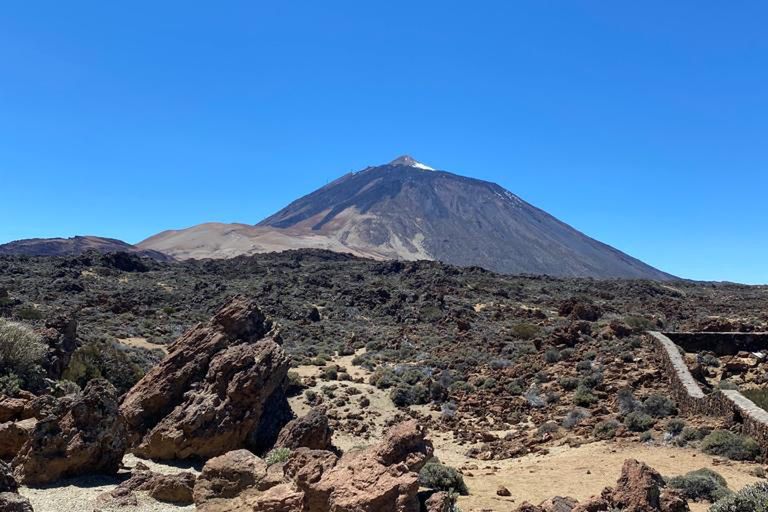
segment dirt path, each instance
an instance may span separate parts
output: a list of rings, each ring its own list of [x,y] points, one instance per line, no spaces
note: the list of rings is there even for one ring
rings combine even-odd
[[[116,340],[123,344],[128,346],[150,350],[160,350],[167,354],[167,347],[164,345],[157,344],[149,342],[146,338],[140,337],[130,337],[126,338],[120,338]]]

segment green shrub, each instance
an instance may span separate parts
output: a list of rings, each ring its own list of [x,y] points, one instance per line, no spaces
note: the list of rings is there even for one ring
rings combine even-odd
[[[758,406],[765,410],[768,410],[768,388],[754,388],[750,389],[746,389],[741,391],[742,394]]]
[[[593,395],[589,389],[583,386],[579,386],[574,394],[573,399],[574,404],[579,406],[586,407],[591,405],[597,402],[597,398]]]
[[[673,436],[677,436],[681,434],[685,427],[685,423],[683,420],[676,418],[668,420],[665,427],[666,431]]]
[[[731,493],[728,489],[726,480],[718,473],[707,468],[703,468],[698,470],[689,472],[687,474],[666,479],[667,485],[680,491],[687,500],[700,501],[704,500],[714,502],[725,497]]]
[[[272,449],[265,457],[265,461],[267,465],[271,465],[286,462],[290,458],[291,452],[290,448],[281,447]]]
[[[643,410],[648,414],[656,418],[661,418],[671,416],[677,414],[677,410],[675,402],[665,396],[658,394],[651,394],[643,403]]]
[[[598,439],[605,440],[612,439],[615,435],[617,430],[620,425],[619,421],[613,420],[609,420],[605,421],[602,421],[597,424],[596,425],[593,431],[593,435]]]
[[[585,409],[577,407],[569,412],[565,417],[562,423],[563,427],[570,430],[579,424],[584,419],[589,417],[590,413]]]
[[[540,334],[540,328],[536,325],[529,323],[520,323],[515,325],[511,327],[511,332],[514,337],[519,339],[528,340],[535,338]]]
[[[545,360],[546,362],[551,364],[555,363],[559,361],[561,357],[560,352],[556,349],[550,349],[545,352]]]
[[[18,319],[30,321],[31,320],[41,320],[43,317],[42,312],[36,308],[32,306],[23,306],[15,310],[15,315]]]
[[[22,383],[20,378],[13,372],[9,372],[9,373],[0,377],[0,394],[15,397],[21,389]]]
[[[755,460],[760,453],[760,448],[757,442],[753,439],[749,437],[736,434],[726,430],[716,430],[709,434],[702,440],[701,447],[702,451],[709,454],[723,456],[733,460]]]
[[[419,482],[422,486],[443,491],[452,491],[457,492],[462,495],[468,495],[468,490],[461,474],[455,469],[437,462],[428,462],[422,469],[419,474]]]
[[[393,389],[390,393],[390,398],[395,405],[399,407],[406,407],[412,405],[428,404],[430,395],[429,390],[422,384],[417,384],[412,386],[401,385]]]
[[[650,429],[655,424],[655,420],[648,414],[638,411],[634,411],[626,415],[624,421],[625,426],[631,431],[636,432],[644,432]]]
[[[578,386],[580,382],[578,378],[572,377],[564,377],[559,380],[560,387],[567,391],[575,390]]]
[[[644,442],[643,443],[652,441],[653,439],[653,435],[651,431],[645,431],[640,434],[639,438],[640,442]]]
[[[42,373],[42,365],[47,351],[47,347],[36,333],[29,328],[21,324],[7,321],[0,319],[0,375],[14,376],[11,380],[17,381],[18,386],[25,386],[40,378]]]
[[[709,510],[709,512],[768,512],[768,482],[760,482],[745,487],[741,490],[716,502]]]

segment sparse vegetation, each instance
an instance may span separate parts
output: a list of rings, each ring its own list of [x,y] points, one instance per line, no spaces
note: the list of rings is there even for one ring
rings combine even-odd
[[[291,450],[288,448],[281,447],[279,448],[275,448],[268,452],[264,459],[267,465],[272,465],[285,462],[290,458],[291,454]]]
[[[733,460],[753,460],[757,458],[760,453],[760,448],[758,444],[754,439],[724,430],[717,430],[704,437],[701,443],[701,449],[706,453],[714,455],[723,456]]]
[[[655,424],[655,420],[649,415],[643,412],[635,411],[626,415],[624,421],[625,426],[631,431],[636,432],[644,432],[650,429]]]
[[[716,502],[709,510],[709,512],[768,512],[768,483],[764,482],[760,482],[745,487],[741,490]]]
[[[419,474],[419,482],[422,486],[443,491],[451,491],[456,492],[462,495],[468,495],[469,491],[465,483],[461,474],[453,468],[435,461],[426,463]]]
[[[680,491],[687,499],[695,501],[707,501],[714,502],[730,494],[726,480],[718,473],[707,468],[703,468],[698,470],[692,471],[687,474],[666,479],[667,485]]]

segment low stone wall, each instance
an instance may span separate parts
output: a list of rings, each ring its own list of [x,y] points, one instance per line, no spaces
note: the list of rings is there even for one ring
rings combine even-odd
[[[705,393],[691,374],[677,345],[664,333],[650,331],[649,334],[657,348],[656,352],[659,363],[669,378],[671,386],[671,393],[682,413],[691,413],[724,419],[730,424],[741,424],[743,433],[754,438],[761,445],[764,455],[768,455],[768,412],[759,407],[739,392],[734,390],[715,390],[709,394]]]
[[[712,351],[719,356],[734,355],[741,351],[755,352],[768,350],[768,333],[762,332],[747,333],[733,332],[668,332],[663,334],[687,352]]]

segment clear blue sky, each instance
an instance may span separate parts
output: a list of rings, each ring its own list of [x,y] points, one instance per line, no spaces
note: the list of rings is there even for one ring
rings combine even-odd
[[[256,222],[292,200],[347,172],[408,153],[434,167],[496,182],[584,232],[677,276],[768,284],[768,3],[761,1],[445,1],[235,1],[219,2],[185,1],[79,2],[11,0],[2,4],[0,26],[0,243],[20,238],[96,234],[136,242],[159,231],[209,221]]]

